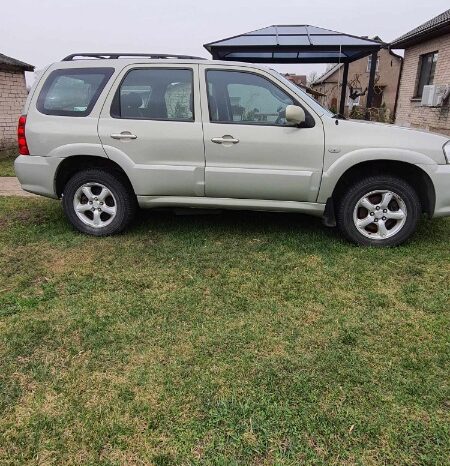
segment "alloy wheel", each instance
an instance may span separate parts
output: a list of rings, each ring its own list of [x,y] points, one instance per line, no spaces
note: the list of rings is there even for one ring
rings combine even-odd
[[[94,228],[101,228],[105,227],[111,223],[117,214],[117,202],[111,190],[101,183],[91,182],[82,185],[78,188],[74,196],[73,203],[74,210],[78,218],[84,223]]]
[[[395,192],[387,190],[376,190],[368,193],[361,197],[354,208],[353,219],[355,226],[360,234],[368,238],[376,240],[383,240],[391,237],[397,234],[404,226],[407,218],[407,210],[406,205],[402,198]]]

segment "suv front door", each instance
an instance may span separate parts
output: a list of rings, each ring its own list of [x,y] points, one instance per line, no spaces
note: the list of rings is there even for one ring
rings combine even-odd
[[[324,137],[322,121],[280,82],[275,82],[269,73],[255,71],[245,67],[200,65],[201,77],[203,120],[206,165],[205,170],[205,195],[211,197],[316,202],[323,166]],[[288,125],[284,117],[286,105],[300,105],[305,109],[306,121],[300,128]]]
[[[201,115],[198,86],[198,65],[187,65],[159,64],[157,65],[133,65],[124,69],[109,94],[101,113],[98,130],[106,155],[124,168],[132,183],[137,195],[204,196],[204,168],[205,164]]]

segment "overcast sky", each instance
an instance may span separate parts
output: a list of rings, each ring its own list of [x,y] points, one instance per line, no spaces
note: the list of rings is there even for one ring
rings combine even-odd
[[[385,41],[390,41],[449,8],[449,0],[211,0],[157,0],[19,0],[15,2],[0,0],[0,53],[22,60],[35,66],[39,69],[74,52],[142,52],[186,54],[209,57],[208,52],[202,47],[205,43],[274,24],[308,24],[357,35],[379,36]],[[325,65],[284,65],[275,67],[281,71],[289,71],[308,75],[312,70],[324,71]]]

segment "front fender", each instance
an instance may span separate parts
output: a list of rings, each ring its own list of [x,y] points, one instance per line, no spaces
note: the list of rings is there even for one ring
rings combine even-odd
[[[331,160],[327,169],[323,171],[322,180],[317,200],[320,203],[325,203],[329,197],[331,197],[335,187],[344,173],[351,168],[361,163],[371,161],[381,161],[385,160],[402,162],[414,165],[437,165],[437,162],[430,157],[421,153],[406,149],[368,148],[364,148],[349,152],[341,156],[336,160]]]

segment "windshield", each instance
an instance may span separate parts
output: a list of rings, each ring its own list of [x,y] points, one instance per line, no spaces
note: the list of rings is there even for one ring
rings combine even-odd
[[[332,117],[334,114],[329,110],[323,106],[315,99],[308,94],[302,89],[298,86],[294,84],[286,78],[283,75],[272,69],[270,71],[280,80],[286,85],[294,92],[297,94],[300,94],[301,98],[317,113],[321,116],[325,114],[326,115]]]

